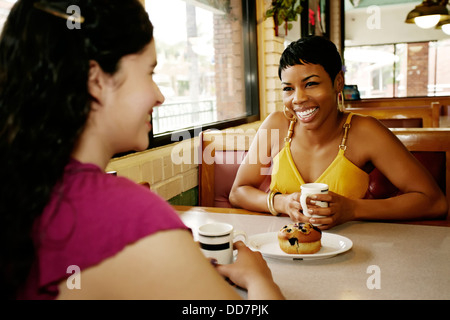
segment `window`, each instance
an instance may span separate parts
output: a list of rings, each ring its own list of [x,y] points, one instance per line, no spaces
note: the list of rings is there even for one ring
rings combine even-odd
[[[450,95],[450,70],[447,62],[450,51],[450,41],[445,33],[438,29],[422,29],[413,24],[408,24],[404,22],[406,15],[418,4],[413,1],[398,0],[386,1],[353,1],[345,0],[345,44],[344,57],[346,70],[345,79],[347,85],[358,85],[361,98],[394,97],[441,96]]]
[[[152,116],[152,127],[150,148],[177,141],[180,135],[171,135],[175,132],[189,130],[191,137],[196,132],[210,128],[222,129],[228,126],[233,126],[257,120],[259,119],[259,112],[257,66],[255,7],[254,1],[230,0],[226,1],[208,0],[145,0],[145,7],[154,26],[154,36],[156,43],[158,62],[154,78],[165,97],[164,105],[154,108]]]
[[[400,43],[389,45],[346,47],[344,54],[346,69],[345,79],[347,84],[357,84],[361,98],[392,97],[437,96],[450,95],[450,71],[445,60],[450,54],[450,40],[442,40],[426,42]]]
[[[10,11],[12,7],[16,1],[14,0],[0,0],[0,33],[3,28],[4,23],[5,23]]]

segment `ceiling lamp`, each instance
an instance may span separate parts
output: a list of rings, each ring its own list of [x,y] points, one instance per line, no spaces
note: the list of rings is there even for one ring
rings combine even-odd
[[[442,31],[448,35],[450,35],[450,18],[439,22],[436,27],[436,29],[442,29]]]
[[[435,1],[429,0],[424,0],[421,4],[417,5],[413,10],[409,12],[406,18],[405,23],[414,23],[418,26],[425,29],[431,28],[436,26],[442,19],[446,19],[450,18],[449,12],[446,6],[448,4],[448,0]]]
[[[443,32],[447,34],[448,35],[450,35],[450,22],[442,26],[442,28]]]

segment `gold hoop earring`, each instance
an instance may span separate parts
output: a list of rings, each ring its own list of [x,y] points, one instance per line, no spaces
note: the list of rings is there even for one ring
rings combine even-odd
[[[290,113],[290,111],[285,105],[283,111],[285,117],[286,117],[287,120],[291,121],[295,121],[296,119],[295,115],[290,114],[293,116],[292,117],[288,117],[287,112],[286,114],[286,110]]]
[[[339,92],[337,97],[338,111],[343,112],[344,110],[344,96],[342,91],[340,92]]]

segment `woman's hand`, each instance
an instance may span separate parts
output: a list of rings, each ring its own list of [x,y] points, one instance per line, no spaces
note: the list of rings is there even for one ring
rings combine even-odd
[[[354,204],[352,200],[334,193],[330,191],[328,194],[320,194],[307,197],[308,210],[307,208],[303,209],[308,211],[309,216],[316,215],[325,216],[322,218],[316,218],[310,217],[304,214],[300,202],[301,192],[283,195],[276,195],[274,201],[276,211],[287,213],[294,222],[309,222],[313,224],[320,224],[319,228],[323,230],[329,229],[335,226],[354,219],[353,210]],[[323,201],[328,203],[328,207],[323,208],[315,205],[315,201]]]
[[[299,192],[289,194],[279,194],[275,195],[274,200],[274,207],[277,212],[284,213],[288,214],[292,220],[292,221],[297,222],[307,222],[307,218],[301,213],[300,194]]]
[[[353,210],[354,202],[350,199],[330,191],[328,194],[319,194],[308,197],[308,214],[312,216],[315,215],[326,216],[322,218],[307,217],[309,222],[313,224],[320,224],[319,228],[323,230],[329,229],[335,226],[349,221],[354,220]],[[328,202],[328,207],[319,207],[314,205],[314,201],[323,201]]]
[[[271,272],[260,252],[255,252],[250,249],[241,241],[237,241],[234,245],[234,249],[238,250],[237,260],[233,264],[221,265],[216,266],[217,271],[223,276],[227,277],[235,284],[240,287],[247,289],[249,299],[285,299],[278,286],[274,283]]]

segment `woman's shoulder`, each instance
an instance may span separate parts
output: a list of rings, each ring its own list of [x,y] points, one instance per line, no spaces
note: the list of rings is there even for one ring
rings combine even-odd
[[[353,142],[361,149],[366,149],[372,152],[377,152],[389,145],[397,145],[401,144],[393,132],[377,119],[371,116],[357,114],[353,114],[351,121],[351,126],[349,132],[349,143]]]
[[[283,112],[279,111],[274,111],[268,115],[261,125],[259,129],[259,134],[265,130],[267,137],[270,137],[270,139],[275,138],[278,142],[282,141],[288,132],[289,126],[290,121],[286,117]]]
[[[165,225],[166,221],[178,221],[178,216],[168,202],[146,185],[139,184],[125,177],[102,174],[97,177],[98,181],[94,182],[95,189],[90,191],[96,198],[87,197],[88,188],[80,198],[86,199],[86,204],[97,208],[102,211],[108,211],[115,214],[118,220],[126,219],[127,220],[132,219],[136,222],[145,222],[152,224],[152,228],[158,228],[158,223]]]
[[[275,111],[271,113],[265,118],[261,127],[264,127],[272,129],[276,128],[277,129],[285,127],[289,125],[289,121],[286,117],[282,111]]]
[[[140,199],[144,202],[151,203],[159,203],[164,201],[151,191],[149,187],[144,185],[139,184],[126,177],[113,175],[104,173],[100,168],[92,164],[76,162],[71,161],[66,169],[64,179],[64,196],[73,199],[78,199],[77,203],[81,203],[85,202],[86,205],[94,205],[97,203],[102,206],[128,206]]]
[[[377,119],[371,116],[358,114],[354,113],[351,119],[351,130],[360,134],[365,134],[366,136],[370,136],[382,134],[389,134],[390,130],[385,126]]]
[[[74,176],[66,179],[61,187],[56,189],[44,212],[41,221],[57,233],[61,230],[72,230],[71,240],[76,241],[89,237],[96,238],[107,238],[111,237],[125,241],[164,229],[173,228],[179,228],[184,226],[174,209],[161,197],[145,186],[136,183],[127,178],[110,175],[97,171],[77,172]]]

